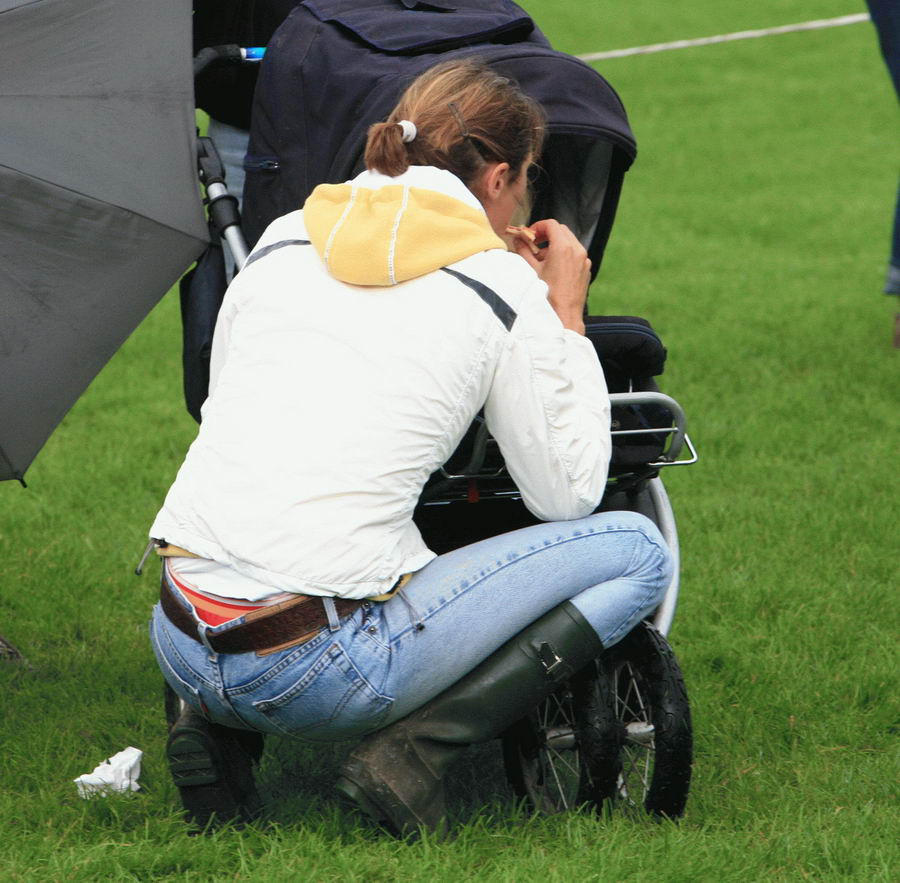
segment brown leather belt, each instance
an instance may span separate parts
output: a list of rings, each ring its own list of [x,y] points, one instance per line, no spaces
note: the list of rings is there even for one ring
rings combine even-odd
[[[329,623],[322,597],[301,595],[278,604],[257,609],[245,615],[243,624],[218,634],[206,634],[206,642],[216,653],[240,653],[254,651],[261,654],[299,643],[310,638]],[[201,643],[195,618],[174,595],[163,574],[161,581],[160,601],[162,609],[171,623],[186,635]],[[335,598],[335,608],[340,619],[347,617],[363,604],[364,600],[350,600]]]

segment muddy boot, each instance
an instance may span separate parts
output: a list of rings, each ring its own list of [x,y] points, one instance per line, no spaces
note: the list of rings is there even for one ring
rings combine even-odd
[[[189,820],[201,829],[208,829],[227,822],[248,822],[257,815],[261,807],[253,776],[253,764],[258,760],[262,743],[259,735],[211,723],[184,704],[170,731],[166,749],[167,760]]]
[[[494,739],[603,651],[602,645],[593,628],[573,605],[566,601],[512,638],[465,677],[407,717],[365,738],[349,757],[336,784],[337,791],[398,836],[407,836],[423,829],[440,834],[446,833],[446,812],[443,777],[448,768],[467,745]]]
[[[266,738],[262,732],[235,729],[230,731],[250,755],[254,766],[259,764],[264,748]],[[183,702],[167,683],[163,681],[165,714],[167,725],[167,730],[171,733],[182,712],[186,707]]]

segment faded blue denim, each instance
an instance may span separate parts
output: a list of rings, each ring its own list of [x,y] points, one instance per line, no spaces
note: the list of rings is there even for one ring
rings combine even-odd
[[[357,737],[402,718],[454,683],[515,634],[560,603],[570,599],[596,630],[605,647],[615,643],[658,605],[671,578],[671,556],[661,535],[649,519],[631,512],[599,513],[580,520],[541,524],[505,534],[441,555],[412,577],[401,594],[385,602],[367,602],[331,632],[327,627],[305,644],[261,657],[253,653],[216,655],[172,626],[157,604],[151,623],[151,640],[165,679],[182,698],[218,723],[316,741],[332,741]],[[209,631],[227,630],[229,623]]]

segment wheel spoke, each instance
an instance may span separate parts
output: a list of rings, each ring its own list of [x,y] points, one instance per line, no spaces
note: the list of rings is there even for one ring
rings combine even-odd
[[[558,793],[564,810],[568,810],[570,808],[567,800],[566,795],[552,759],[553,758],[548,757],[548,764],[551,770],[554,779],[556,783]]]
[[[651,710],[643,689],[643,681],[630,660],[625,660],[624,664],[615,668],[613,681],[616,716],[625,729],[625,742],[621,749],[621,770],[617,784],[617,792],[620,800],[634,808],[642,806],[650,787],[653,756],[655,755],[655,734]]]
[[[560,764],[564,767],[577,779],[580,775],[580,767],[578,763],[579,756],[577,751],[572,751],[571,753],[575,759],[574,763],[571,761],[560,751],[553,751],[551,756],[557,758]]]
[[[623,764],[622,775],[625,780],[630,780],[636,771],[637,770],[638,758],[635,752],[627,749],[623,752],[626,760]]]
[[[554,714],[548,716],[545,722],[545,726],[554,723],[559,724],[560,722],[572,724],[572,715],[570,711],[570,707],[571,703],[567,701],[564,703],[557,695],[552,695],[549,702],[546,703],[548,710],[551,703],[555,706],[553,710]]]
[[[637,700],[640,715],[646,719],[649,717],[648,706],[641,693],[640,686],[637,680],[632,676],[632,682]]]
[[[628,690],[625,698],[621,703],[621,711],[620,718],[627,722],[647,719],[647,709],[639,690],[637,684],[633,678],[629,678],[628,683]]]

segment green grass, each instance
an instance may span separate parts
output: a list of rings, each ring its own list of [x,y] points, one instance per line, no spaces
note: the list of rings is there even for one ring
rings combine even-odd
[[[456,773],[453,804],[465,823],[453,843],[404,845],[383,838],[340,810],[329,789],[345,748],[310,749],[277,743],[266,758],[262,779],[270,808],[267,826],[188,839],[163,762],[160,681],[145,634],[155,579],[131,576],[147,529],[195,430],[181,403],[177,298],[167,295],[78,402],[28,472],[29,489],[0,484],[0,631],[25,651],[32,667],[0,667],[0,880],[485,880],[891,880],[897,877],[897,528],[897,357],[888,334],[896,302],[880,295],[898,162],[896,105],[869,25],[844,28],[607,62],[600,67],[623,97],[640,145],[592,304],[600,312],[646,315],[662,333],[671,353],[663,386],[685,405],[702,462],[667,474],[682,541],[683,590],[672,638],[689,685],[696,732],[695,780],[685,819],[678,825],[576,815],[532,819],[511,803],[493,745],[474,752]],[[682,3],[676,15],[659,16],[659,3],[607,4],[546,0],[526,4],[559,48],[584,52],[859,12],[857,0]],[[129,744],[146,751],[141,793],[80,801],[71,779]]]

